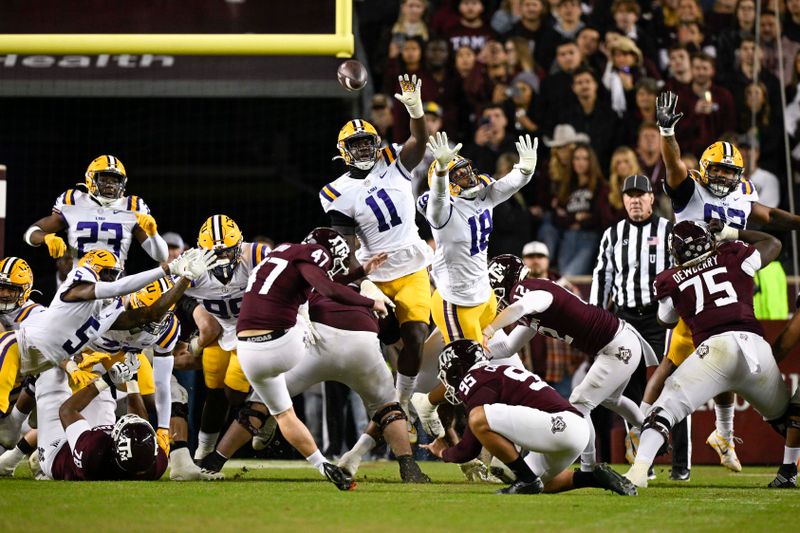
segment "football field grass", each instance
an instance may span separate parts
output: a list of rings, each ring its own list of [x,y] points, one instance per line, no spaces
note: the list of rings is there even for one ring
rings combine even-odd
[[[357,477],[358,487],[352,492],[339,492],[303,462],[268,462],[231,461],[226,482],[169,482],[167,476],[160,482],[35,482],[25,467],[18,469],[16,478],[0,480],[0,532],[69,532],[142,531],[218,533],[232,531],[288,531],[306,533],[313,531],[488,531],[536,531],[564,533],[569,531],[636,532],[697,532],[798,531],[800,490],[768,490],[764,486],[773,479],[775,468],[747,467],[739,474],[729,473],[721,467],[694,467],[689,483],[671,482],[667,468],[657,467],[658,478],[637,497],[624,498],[598,489],[585,489],[555,495],[495,496],[496,485],[465,483],[457,466],[438,463],[422,463],[423,468],[436,482],[429,485],[406,485],[399,482],[396,464],[385,462],[363,464]]]

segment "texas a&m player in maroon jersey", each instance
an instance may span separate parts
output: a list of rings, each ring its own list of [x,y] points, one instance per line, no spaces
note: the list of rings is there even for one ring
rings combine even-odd
[[[619,414],[635,427],[641,426],[644,417],[637,405],[622,394],[643,355],[648,366],[657,365],[658,361],[652,349],[633,327],[606,310],[589,304],[549,279],[527,278],[527,269],[518,257],[506,254],[494,258],[489,265],[490,281],[501,303],[507,306],[484,331],[485,343],[497,331],[522,319],[522,324],[511,332],[505,351],[502,347],[491,347],[495,357],[505,357],[517,351],[537,333],[561,340],[593,357],[592,366],[583,381],[573,390],[569,402],[588,419],[591,437],[581,457],[581,469],[590,473],[596,461],[594,428],[589,417],[592,410],[601,404]]]
[[[666,381],[664,389],[647,416],[634,465],[625,475],[637,486],[647,487],[647,471],[665,440],[670,428],[720,392],[733,391],[740,394],[768,421],[779,431],[785,433],[785,418],[790,414],[789,395],[768,343],[764,340],[762,327],[754,315],[752,300],[755,273],[776,258],[781,250],[780,241],[765,233],[747,230],[738,230],[738,241],[718,243],[713,233],[705,223],[684,221],[674,226],[669,243],[676,266],[659,274],[655,281],[655,298],[659,301],[658,320],[667,327],[673,327],[681,317],[692,331],[695,350]]]
[[[277,421],[283,435],[304,457],[341,490],[348,490],[353,487],[352,479],[336,466],[327,462],[317,447],[307,427],[296,417],[286,385],[284,374],[299,363],[305,352],[303,328],[297,325],[298,308],[306,302],[312,287],[321,294],[341,303],[368,308],[384,315],[387,310],[382,299],[374,300],[362,296],[344,286],[331,281],[334,275],[348,272],[349,247],[340,234],[330,228],[317,228],[308,235],[302,244],[283,244],[275,248],[252,271],[245,292],[237,325],[237,351],[243,371],[253,387]]]
[[[49,478],[59,480],[158,480],[166,470],[168,461],[165,451],[158,445],[155,431],[146,419],[147,413],[134,377],[136,368],[128,361],[115,363],[104,377],[85,387],[68,398],[58,409],[58,415],[65,434],[64,438],[54,444],[61,447],[53,456],[51,451],[44,456],[54,458],[42,465],[43,471]],[[127,386],[128,412],[113,425],[92,426],[80,413],[110,384]],[[56,374],[63,372],[59,367],[44,372],[39,380],[60,379]]]
[[[543,492],[556,492],[585,487],[600,487],[624,495],[636,495],[636,490],[631,483],[604,464],[594,465],[591,472],[565,472],[587,445],[591,433],[588,421],[553,389],[536,375],[514,366],[490,364],[480,344],[468,339],[455,341],[445,347],[439,358],[439,378],[446,390],[445,397],[452,404],[464,403],[469,423],[458,445],[448,448],[441,437],[427,447],[433,454],[447,462],[464,463],[478,456],[483,447],[500,460],[516,475],[516,481],[509,487],[499,490],[499,494],[535,494]],[[514,445],[530,452],[523,458]]]

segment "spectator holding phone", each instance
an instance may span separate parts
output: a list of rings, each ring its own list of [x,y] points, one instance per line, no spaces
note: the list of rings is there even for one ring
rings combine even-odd
[[[500,104],[489,104],[482,109],[478,126],[474,136],[474,142],[465,146],[462,154],[473,161],[473,168],[483,169],[496,169],[498,157],[505,152],[515,152],[514,140],[507,134],[508,120]]]

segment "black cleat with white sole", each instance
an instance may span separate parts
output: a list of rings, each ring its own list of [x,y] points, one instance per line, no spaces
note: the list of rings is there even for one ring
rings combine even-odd
[[[340,491],[347,491],[355,489],[356,485],[351,476],[345,473],[342,469],[335,465],[325,462],[327,463],[323,463],[323,468],[324,474],[328,480],[336,486]]]
[[[412,456],[402,456],[398,458],[401,478],[404,483],[430,483],[431,479],[421,470],[417,462],[413,458]]]
[[[615,471],[608,465],[604,463],[599,463],[594,466],[592,473],[600,488],[611,491],[624,496],[637,496],[638,492],[632,482]]]
[[[544,485],[540,478],[537,477],[534,481],[530,482],[518,481],[507,487],[496,491],[496,494],[538,494],[542,493],[544,489]]]
[[[768,488],[797,488],[797,471],[798,473],[797,464],[782,464],[775,479],[768,485]]]

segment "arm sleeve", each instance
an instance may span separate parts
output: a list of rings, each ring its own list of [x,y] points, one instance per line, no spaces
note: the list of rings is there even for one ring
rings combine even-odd
[[[122,296],[133,293],[154,281],[166,276],[163,268],[159,266],[153,269],[129,276],[125,277],[113,282],[99,282],[95,283],[95,298],[100,299]]]
[[[343,235],[351,235],[355,234],[355,230],[356,224],[354,219],[336,210],[332,210],[328,212],[330,216],[331,227]]]
[[[168,245],[160,235],[157,233],[153,236],[148,238],[140,244],[142,247],[149,256],[156,261],[161,262],[165,262],[168,258]]]
[[[488,187],[487,199],[494,205],[499,204],[507,200],[523,187],[531,181],[532,174],[525,174],[518,169],[514,169],[501,179],[491,183]]]
[[[596,267],[594,271],[590,293],[589,303],[603,308],[607,308],[608,300],[613,282],[614,266],[612,254],[613,254],[613,247],[611,244],[611,228],[608,228],[604,233],[600,246]]]
[[[689,176],[675,189],[671,188],[665,180],[664,183],[664,189],[671,200],[672,205],[675,212],[679,212],[686,208],[694,193],[695,189],[695,183],[691,176]]]
[[[540,313],[547,309],[551,304],[553,300],[553,295],[547,291],[535,290],[527,293],[521,298],[514,303],[505,308],[495,319],[492,323],[492,327],[498,330],[503,327],[510,325],[516,322],[524,316],[536,313]]]
[[[666,297],[659,300],[658,315],[658,319],[665,324],[675,324],[679,321],[679,316],[675,308],[671,297]]]
[[[426,208],[425,215],[428,221],[435,229],[439,229],[445,226],[451,217],[452,211],[452,205],[450,202],[448,186],[449,176],[449,172],[442,176],[435,172],[431,180],[431,189],[430,194]]]
[[[757,271],[761,269],[762,265],[762,261],[761,256],[759,251],[752,246],[752,253],[743,260],[741,264],[742,271],[752,277],[755,277]]]
[[[159,428],[169,428],[169,424],[171,415],[171,402],[170,381],[174,363],[174,356],[170,355],[165,357],[153,357],[153,370],[155,386],[155,399],[157,414],[157,424]]]
[[[497,331],[488,344],[489,355],[491,359],[500,359],[510,357],[519,352],[536,334],[536,330],[521,325],[514,328],[510,334],[506,335],[502,329]]]
[[[446,449],[442,454],[443,461],[450,463],[465,463],[477,457],[480,453],[482,446],[479,440],[478,440],[467,426],[462,437],[457,445]]]
[[[81,419],[68,426],[65,430],[69,445],[72,451],[76,450],[77,444],[80,437],[85,433],[90,431],[91,427],[85,419]]]
[[[374,301],[364,297],[342,285],[336,283],[330,280],[322,269],[315,265],[308,263],[297,263],[296,265],[303,278],[323,296],[330,298],[342,304],[372,308]]]

